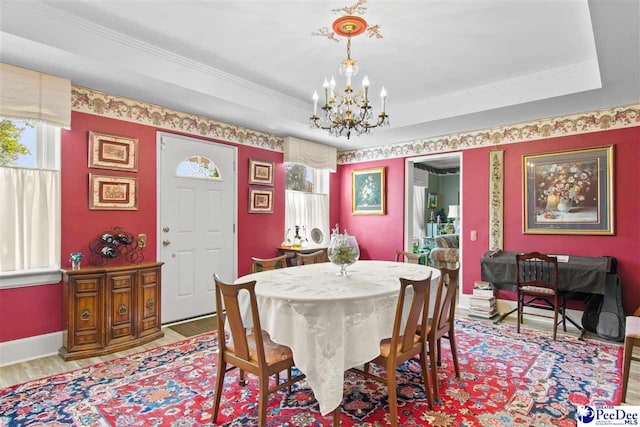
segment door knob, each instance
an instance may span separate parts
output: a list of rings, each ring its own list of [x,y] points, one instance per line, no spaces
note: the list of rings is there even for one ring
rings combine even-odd
[[[167,239],[162,241],[163,246],[168,246],[171,242],[171,241]]]
[[[163,227],[163,232],[169,232],[170,230],[168,226],[164,226],[166,227]]]

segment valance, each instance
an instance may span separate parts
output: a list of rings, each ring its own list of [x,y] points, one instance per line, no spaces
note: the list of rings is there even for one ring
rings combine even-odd
[[[71,115],[71,80],[61,78],[11,65],[0,63],[0,116],[21,119],[27,119],[45,122],[63,128],[70,129]]]
[[[336,172],[337,156],[337,148],[325,145],[311,142],[292,137],[284,137],[284,162],[300,163],[315,169],[328,169],[333,172]]]

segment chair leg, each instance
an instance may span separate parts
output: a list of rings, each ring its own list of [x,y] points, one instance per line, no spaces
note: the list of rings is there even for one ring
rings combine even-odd
[[[438,338],[437,341],[437,366],[441,366],[442,365],[441,360],[441,338]]]
[[[259,412],[258,417],[258,427],[267,427],[266,416],[268,400],[269,376],[260,374],[259,379],[259,386],[258,409]]]
[[[239,385],[243,387],[246,385],[245,377],[245,373],[244,370],[240,369],[238,370],[240,371],[239,378]]]
[[[426,358],[427,356],[424,348],[419,357],[423,376],[423,380],[429,408],[433,410],[433,403],[432,383],[431,376],[428,369],[426,365]]]
[[[333,412],[333,427],[339,427],[341,422],[340,419],[340,406],[337,406]]]
[[[521,323],[523,319],[523,303],[522,299],[523,297],[519,294],[518,293],[517,302],[517,333],[520,333],[520,329]]]
[[[453,325],[452,325],[449,331],[448,336],[450,343],[450,347],[455,370],[456,377],[459,378],[461,377],[457,354],[457,349],[454,330]]]
[[[626,403],[626,396],[630,372],[630,368],[632,357],[633,350],[634,346],[634,338],[630,337],[625,337],[623,359],[623,371],[622,375],[623,379],[621,401]]]
[[[433,397],[434,401],[438,401],[439,397],[438,390],[438,380],[436,362],[436,342],[430,340],[428,343],[429,345],[429,355],[431,374],[433,386]]]
[[[557,336],[558,316],[558,300],[557,295],[554,301],[554,316],[553,335],[553,340],[555,341]]]
[[[214,424],[217,422],[217,418],[219,410],[220,403],[226,369],[226,362],[220,361],[219,359],[218,368],[217,366],[216,385],[214,395],[212,415],[212,421]]]
[[[391,425],[393,427],[399,427],[398,412],[397,401],[396,378],[396,366],[388,362],[386,368],[388,395],[389,409]]]
[[[289,381],[291,380],[292,370],[291,368],[287,368],[287,381]],[[291,393],[292,391],[292,385],[291,383],[288,387],[288,392]]]
[[[567,321],[566,314],[566,296],[563,294],[561,297],[562,311],[563,332],[567,332],[566,319]]]

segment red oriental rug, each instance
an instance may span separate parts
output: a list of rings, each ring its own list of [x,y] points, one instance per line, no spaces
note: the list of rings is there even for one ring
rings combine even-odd
[[[456,324],[461,378],[455,378],[447,341],[443,339],[443,364],[439,369],[440,401],[430,410],[427,405],[418,362],[409,361],[398,369],[398,394],[400,425],[405,426],[457,426],[544,425],[575,426],[576,405],[617,405],[620,401],[622,347],[618,345],[592,341],[579,341],[573,337],[562,335],[554,342],[548,333],[523,329],[523,334],[517,334],[514,326],[460,318]],[[0,426],[37,425],[118,426],[194,426],[210,424],[217,355],[217,335],[208,333],[163,347],[0,390]],[[347,372],[345,378],[342,426],[381,426],[387,424],[387,390],[380,384]],[[274,426],[314,426],[331,425],[331,419],[320,414],[312,392],[304,381],[296,384],[291,395],[285,390],[270,396],[267,423]],[[226,426],[257,425],[257,380],[249,374],[248,386],[239,387],[236,369],[226,376],[219,424]]]

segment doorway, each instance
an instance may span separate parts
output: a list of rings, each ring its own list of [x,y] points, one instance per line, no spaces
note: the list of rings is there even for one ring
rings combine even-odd
[[[158,259],[164,262],[162,273],[162,323],[172,322],[215,312],[215,293],[213,274],[217,272],[223,280],[231,281],[236,278],[237,260],[237,184],[236,167],[237,151],[236,147],[160,132],[157,136],[158,158]]]
[[[404,242],[405,250],[411,252],[416,242],[421,249],[427,244],[433,245],[434,236],[444,233],[462,235],[464,226],[461,221],[463,208],[462,199],[462,177],[461,152],[417,157],[406,159],[405,168],[405,213]],[[460,237],[460,268],[462,271],[462,241]],[[441,219],[438,226],[438,215]]]

